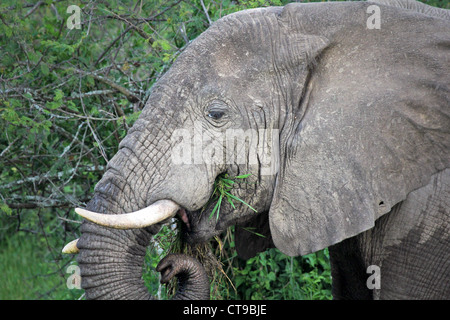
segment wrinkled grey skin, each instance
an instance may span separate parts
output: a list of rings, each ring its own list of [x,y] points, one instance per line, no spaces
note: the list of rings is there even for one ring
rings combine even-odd
[[[448,10],[432,8],[416,2],[379,0],[381,29],[368,29],[366,23],[372,12],[366,9],[375,2],[353,2],[298,4],[239,12],[220,19],[189,46],[154,87],[149,100],[141,115],[122,142],[87,207],[92,211],[119,214],[141,209],[160,199],[171,199],[187,210],[191,230],[183,228],[186,239],[193,242],[205,241],[237,223],[236,244],[239,255],[247,258],[273,245],[291,256],[304,255],[329,246],[332,265],[334,297],[363,299],[382,298],[450,298],[450,224],[450,116],[449,109],[450,21]],[[141,278],[145,248],[160,225],[138,230],[114,230],[84,222],[81,228],[79,264],[87,298],[150,298]],[[177,141],[173,136],[177,129],[198,128],[198,122],[207,136],[231,128],[277,129],[279,140],[272,148],[267,138],[258,139],[259,157],[280,165],[274,174],[262,174],[261,164],[225,163],[221,161],[192,164],[174,164],[171,157]],[[255,208],[258,214],[236,202],[234,210],[225,200],[218,219],[209,219],[211,204],[202,215],[199,210],[208,202],[215,178],[224,171],[231,176],[251,173],[248,183],[240,183],[232,192]],[[381,288],[369,289],[366,284],[370,264],[380,267]],[[267,238],[257,237],[241,228],[253,227]],[[212,138],[209,143],[222,143]],[[223,117],[213,119],[219,112]]]
[[[172,299],[175,300],[205,300],[209,299],[210,295],[209,281],[203,266],[198,261],[191,257],[181,254],[170,254],[162,259],[155,270],[161,273],[161,283],[164,284],[168,283],[175,275],[178,280],[178,287],[177,292]]]

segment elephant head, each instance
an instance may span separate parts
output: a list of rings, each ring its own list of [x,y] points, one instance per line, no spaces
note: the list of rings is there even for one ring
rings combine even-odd
[[[329,246],[373,227],[376,219],[388,212],[412,191],[426,184],[432,175],[450,165],[450,152],[448,100],[448,71],[443,67],[444,47],[450,30],[447,21],[382,5],[384,26],[378,31],[367,28],[369,2],[298,4],[238,12],[220,19],[190,44],[153,88],[149,99],[140,116],[121,143],[118,152],[108,164],[106,173],[96,186],[93,198],[87,205],[87,211],[77,210],[88,220],[82,224],[78,261],[81,268],[82,284],[88,298],[138,298],[149,297],[140,278],[145,248],[162,223],[177,214],[186,223],[185,238],[194,242],[209,239],[232,225],[252,225],[268,237],[258,239],[240,235],[248,243],[236,245],[246,257],[273,245],[288,255],[303,255]],[[233,185],[232,193],[255,209],[240,202],[222,202],[219,216],[209,217],[216,204],[210,201],[217,177],[225,172],[230,177],[249,174],[249,178]],[[423,33],[418,35],[408,25],[413,21],[420,25]]]

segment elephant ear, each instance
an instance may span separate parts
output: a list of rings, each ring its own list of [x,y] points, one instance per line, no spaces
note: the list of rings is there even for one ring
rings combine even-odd
[[[450,166],[450,149],[449,74],[445,71],[444,44],[449,42],[444,30],[431,36],[416,37],[413,31],[404,28],[403,33],[394,37],[388,25],[373,37],[382,37],[383,41],[378,41],[365,31],[362,23],[361,30],[355,30],[320,55],[306,80],[301,100],[297,108],[288,109],[285,125],[280,134],[280,166],[269,214],[270,228],[274,243],[278,249],[291,256],[302,255],[317,251],[356,235],[373,227],[376,219],[390,211],[393,206],[405,199],[409,192],[427,184],[433,174]],[[412,51],[385,49],[397,47],[404,48]],[[364,67],[359,67],[354,61],[364,61]],[[376,52],[389,52],[380,58]],[[410,46],[410,39],[416,39],[414,47]],[[443,29],[442,25],[429,28]],[[403,55],[416,60],[403,59]],[[414,69],[409,68],[410,63],[414,63]]]

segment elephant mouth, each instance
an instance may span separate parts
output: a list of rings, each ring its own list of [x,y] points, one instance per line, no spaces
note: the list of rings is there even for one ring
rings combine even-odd
[[[191,230],[191,226],[188,215],[185,208],[180,207],[176,214],[179,218],[184,224],[185,225],[188,232],[192,231]]]

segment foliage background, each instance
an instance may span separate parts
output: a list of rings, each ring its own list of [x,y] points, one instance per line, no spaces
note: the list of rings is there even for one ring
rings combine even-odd
[[[94,185],[100,178],[108,161],[117,151],[118,145],[140,113],[152,86],[184,48],[213,22],[224,15],[243,9],[273,5],[282,5],[293,1],[277,0],[132,0],[71,0],[17,1],[7,0],[0,3],[0,285],[0,299],[82,299],[83,290],[68,290],[66,283],[71,273],[66,272],[69,265],[76,264],[74,257],[62,255],[61,250],[66,243],[79,237],[79,221],[72,209],[85,204],[92,194]],[[234,249],[233,235],[230,229],[221,239],[211,241],[211,249],[220,258],[225,276],[212,283],[213,299],[329,299],[331,284],[329,260],[327,249],[304,257],[289,258],[274,248],[247,261],[237,258]],[[144,268],[144,278],[150,290],[161,297],[167,297],[166,289],[160,287],[154,268],[165,252],[173,231],[169,225],[149,249]],[[81,29],[67,29],[67,20],[73,12],[66,12],[69,5],[78,5],[81,9]],[[440,7],[450,8],[448,0],[422,1]]]

